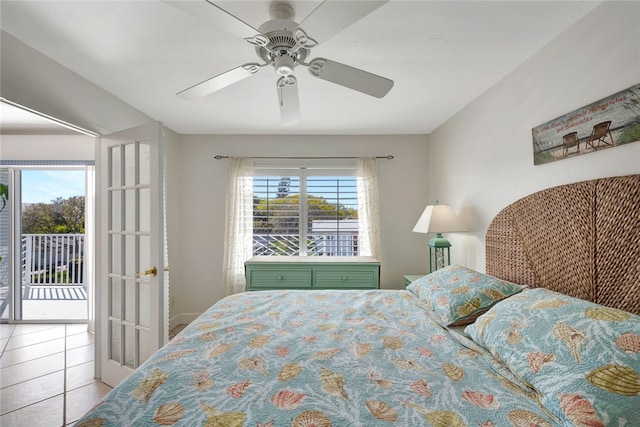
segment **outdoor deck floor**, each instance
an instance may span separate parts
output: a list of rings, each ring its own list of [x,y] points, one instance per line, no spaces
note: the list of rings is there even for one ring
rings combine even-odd
[[[23,287],[22,294],[22,319],[26,321],[87,321],[88,306],[87,295],[83,285],[32,285]],[[1,318],[7,318],[9,314],[7,301],[3,300],[7,297],[6,287],[4,287],[0,300],[1,314]]]
[[[26,296],[23,292],[23,300],[87,300],[87,295],[83,285],[32,285],[25,288]]]

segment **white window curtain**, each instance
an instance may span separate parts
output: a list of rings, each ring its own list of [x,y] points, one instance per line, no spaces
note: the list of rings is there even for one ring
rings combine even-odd
[[[361,256],[371,256],[380,260],[380,239],[379,196],[377,172],[377,159],[374,157],[356,159],[356,165],[358,204],[359,252]]]
[[[253,227],[253,158],[241,158],[229,157],[228,164],[227,193],[225,247],[223,266],[223,279],[225,286],[225,296],[244,291],[245,287],[244,262],[252,257]]]

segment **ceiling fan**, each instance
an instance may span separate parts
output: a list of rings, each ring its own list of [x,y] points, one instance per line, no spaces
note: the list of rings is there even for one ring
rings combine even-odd
[[[228,12],[211,0],[195,1],[166,1],[172,5],[190,14],[200,17],[209,17],[218,27],[222,25],[228,31],[239,36],[255,47],[255,51],[261,62],[246,63],[194,85],[176,94],[185,99],[196,99],[210,94],[253,75],[265,67],[272,66],[279,77],[276,83],[282,122],[286,126],[296,125],[300,120],[300,113],[298,93],[298,82],[294,74],[294,68],[300,65],[306,67],[312,76],[379,98],[385,97],[395,83],[389,79],[340,63],[324,58],[315,58],[308,61],[311,49],[343,30],[387,2],[389,0],[371,1],[347,1],[325,0],[299,24],[295,22],[295,11],[287,1],[273,1],[270,5],[270,20],[264,23],[256,29]]]

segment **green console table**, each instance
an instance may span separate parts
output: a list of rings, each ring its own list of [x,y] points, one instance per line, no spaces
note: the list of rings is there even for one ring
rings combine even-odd
[[[246,291],[291,289],[379,289],[380,262],[372,257],[325,257],[303,256],[257,256],[245,262],[246,286]]]

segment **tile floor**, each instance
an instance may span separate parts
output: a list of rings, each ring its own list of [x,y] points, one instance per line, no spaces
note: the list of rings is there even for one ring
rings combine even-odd
[[[94,379],[94,335],[87,332],[87,324],[22,324],[16,325],[0,324],[0,425],[16,427],[27,426],[47,426],[51,427],[71,425],[109,391],[110,387]]]
[[[71,425],[104,396],[111,388],[93,378],[94,372],[94,335],[87,331],[87,324],[22,324],[16,325],[0,324],[0,425],[10,427],[37,426],[58,427]],[[171,338],[187,325],[179,325],[170,332]]]

